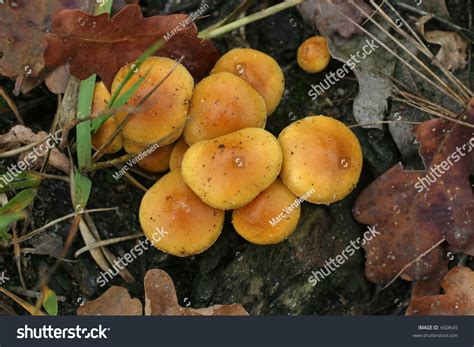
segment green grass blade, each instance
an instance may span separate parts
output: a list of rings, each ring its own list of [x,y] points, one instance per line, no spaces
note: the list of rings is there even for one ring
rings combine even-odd
[[[6,204],[0,208],[0,214],[9,213],[19,212],[30,205],[34,200],[37,194],[37,189],[26,189],[21,191]]]
[[[167,42],[163,39],[159,39],[142,53],[138,59],[134,63],[134,69],[130,69],[124,79],[119,85],[112,95],[112,96],[109,102],[108,107],[114,105],[116,99],[123,89],[124,87],[134,74],[134,70],[138,69],[140,67],[144,60],[151,56],[164,46]]]
[[[0,175],[0,193],[7,192],[13,190],[18,190],[27,188],[38,187],[42,180],[41,176],[32,172],[22,172],[17,175],[11,175],[7,173]]]
[[[77,143],[77,148],[78,164],[81,171],[89,167],[91,164],[92,151],[90,127],[91,127],[90,121],[86,121],[79,124],[76,129]],[[91,114],[92,103],[96,78],[96,75],[91,75],[88,79],[81,81],[78,100],[78,107],[77,118],[80,119],[87,117]]]
[[[79,211],[85,208],[90,195],[92,185],[92,181],[90,179],[78,172],[74,176],[74,199],[73,203],[76,211]]]
[[[110,107],[115,109],[123,106],[127,103],[130,98],[136,91],[141,84],[148,75],[150,71],[150,68],[140,79],[136,81],[133,85],[117,98],[114,102]],[[113,115],[113,111],[108,112],[101,116],[93,119],[91,122],[91,128],[92,134],[109,118]]]

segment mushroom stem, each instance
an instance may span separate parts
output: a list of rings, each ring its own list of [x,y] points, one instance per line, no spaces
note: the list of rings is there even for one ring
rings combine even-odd
[[[284,10],[298,5],[306,1],[307,0],[288,0],[281,3],[258,12],[222,26],[213,30],[203,30],[198,36],[199,38],[204,39],[211,39],[217,37],[226,33],[247,25],[251,23],[262,19],[277,13]]]

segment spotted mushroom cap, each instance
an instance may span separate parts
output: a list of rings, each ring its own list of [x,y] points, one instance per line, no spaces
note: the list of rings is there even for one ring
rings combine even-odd
[[[324,37],[319,36],[315,36],[308,39],[301,44],[297,52],[297,61],[299,66],[305,71],[309,73],[317,73],[323,71],[328,65],[330,61],[331,57],[328,46],[327,41]]]
[[[301,212],[300,202],[296,196],[277,178],[271,186],[266,189],[248,204],[233,211],[232,218],[232,223],[238,234],[248,241],[255,244],[262,245],[275,244],[284,240],[292,234],[295,230],[299,220]]]
[[[136,69],[132,77],[123,88],[122,94],[148,72],[147,76],[129,100],[127,104],[132,107],[137,105],[155,86],[162,82],[158,88],[141,106],[130,118],[123,128],[122,134],[125,139],[138,145],[145,146],[161,141],[161,145],[169,144],[178,139],[181,134],[187,119],[189,105],[194,85],[193,78],[183,65],[178,64],[172,59],[160,57],[148,57],[139,68],[134,68],[134,64],[129,64],[121,68],[115,77],[112,86],[112,93],[116,90],[127,74],[130,69]],[[127,115],[125,112],[118,112],[116,116],[120,123]]]
[[[191,146],[185,153],[182,164],[183,178],[193,191],[207,204],[216,208],[227,210],[238,208],[250,202],[260,193],[272,184],[280,172],[282,159],[282,153],[278,141],[271,133],[259,128],[247,128],[211,140],[201,141]]]
[[[179,169],[170,172],[157,181],[145,194],[141,202],[139,213],[140,224],[148,240],[158,249],[169,254],[182,257],[198,254],[206,250],[216,241],[222,230],[224,221],[224,211],[213,208],[207,205],[198,198],[184,182]]]
[[[363,163],[363,159],[361,147],[357,138],[351,130],[341,122],[330,117],[322,116],[311,116],[292,123],[281,132],[279,139],[283,153],[283,164],[280,176],[284,184],[297,196],[304,196],[309,195],[306,200],[318,204],[330,204],[346,197],[354,188],[359,180]]]
[[[115,117],[113,115],[107,119],[92,136],[91,142],[94,147],[98,149],[103,145],[108,142],[108,140],[118,127],[118,123]],[[111,96],[104,83],[102,82],[97,82],[94,91],[91,115],[92,117],[96,117],[103,111],[107,109],[108,102],[110,101]],[[119,151],[123,145],[123,141],[121,133],[119,133],[114,140],[111,145],[107,148],[106,153],[113,154]]]
[[[171,170],[177,169],[181,168],[181,164],[185,153],[189,147],[189,145],[185,142],[183,138],[180,138],[174,145],[171,154],[169,166]]]
[[[238,76],[246,81],[256,90],[260,93],[264,99],[266,104],[268,114],[270,115],[274,112],[281,100],[283,94],[285,81],[283,72],[277,62],[270,56],[258,50],[247,48],[238,48],[230,51],[225,54],[218,60],[211,73],[229,72]]]
[[[186,142],[190,145],[202,140],[212,139],[244,128],[255,127],[265,127],[266,119],[266,107],[263,99],[248,83],[234,75],[229,73],[218,73],[210,76],[204,79],[197,84],[194,91],[189,112],[189,119],[184,130],[183,136]]]

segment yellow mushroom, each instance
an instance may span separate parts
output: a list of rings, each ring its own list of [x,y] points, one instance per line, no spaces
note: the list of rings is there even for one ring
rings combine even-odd
[[[112,92],[116,90],[131,68],[135,70],[133,76],[123,88],[123,93],[148,72],[147,76],[129,100],[127,104],[132,107],[137,105],[155,86],[162,82],[158,88],[141,106],[130,118],[123,128],[122,134],[125,139],[138,145],[145,146],[161,141],[160,145],[164,146],[177,140],[181,134],[187,118],[189,103],[194,85],[193,78],[183,65],[179,64],[175,67],[175,61],[167,58],[159,57],[148,57],[139,68],[135,68],[133,64],[129,64],[121,68],[115,77],[112,86]],[[120,123],[126,116],[125,112],[116,113],[117,119]]]
[[[147,238],[158,249],[169,254],[182,257],[198,254],[206,250],[216,241],[222,230],[224,221],[224,211],[213,208],[207,205],[196,196],[183,181],[180,170],[173,170],[164,176],[147,191],[141,202],[139,214],[140,223]]]
[[[344,124],[330,117],[322,116],[311,116],[290,124],[280,133],[279,140],[283,153],[283,164],[280,177],[286,186],[297,196],[305,196],[308,201],[318,204],[330,204],[346,197],[353,189],[359,180],[363,163],[363,158],[360,143],[352,131]]]
[[[301,213],[300,202],[296,196],[277,178],[274,183],[260,194],[248,204],[240,208],[233,211],[232,218],[232,223],[235,229],[243,238],[252,243],[260,245],[265,245],[278,243],[284,240],[294,232],[298,223]]]
[[[137,156],[140,155],[144,158],[138,159],[137,165],[146,170],[153,173],[157,173],[167,171],[169,168],[171,154],[174,144],[167,145],[162,147],[154,146],[146,147],[135,144],[129,141],[125,140],[124,143],[124,150],[128,153],[137,153]]]
[[[171,154],[169,166],[171,170],[173,170],[181,168],[181,164],[185,153],[189,147],[189,145],[185,142],[183,138],[180,138],[174,145]]]
[[[204,202],[213,207],[226,210],[238,208],[248,203],[274,182],[281,169],[282,155],[281,149],[277,140],[271,133],[259,128],[247,128],[210,140],[201,141],[193,145],[186,151],[182,163],[183,178],[188,185]]]
[[[320,36],[315,36],[308,39],[301,44],[297,52],[297,61],[299,66],[305,71],[309,73],[315,73],[323,71],[327,67],[329,63],[331,58],[327,42],[325,38]]]
[[[113,116],[111,116],[102,124],[92,136],[91,142],[94,147],[98,149],[107,142],[118,126],[117,119]],[[94,91],[91,115],[92,117],[96,117],[103,111],[107,109],[108,102],[110,101],[111,96],[103,82],[97,82]],[[108,147],[105,153],[112,154],[117,152],[123,147],[122,135],[119,133]]]
[[[234,75],[229,73],[218,73],[210,76],[204,79],[197,84],[193,94],[189,114],[189,119],[184,130],[183,136],[186,142],[190,145],[202,140],[212,139],[244,128],[255,127],[264,127],[266,122],[266,107],[263,99],[248,83]]]
[[[230,51],[225,54],[218,60],[211,73],[229,72],[238,76],[246,81],[256,90],[260,93],[264,99],[266,104],[268,115],[270,115],[274,112],[281,100],[284,89],[284,75],[279,65],[273,58],[266,54],[257,50],[248,48],[238,48]]]

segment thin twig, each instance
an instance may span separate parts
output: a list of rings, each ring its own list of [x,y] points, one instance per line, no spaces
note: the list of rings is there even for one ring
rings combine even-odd
[[[139,233],[121,237],[113,238],[105,240],[94,242],[78,250],[74,255],[77,259],[80,255],[93,249],[111,245],[122,242],[137,238],[143,237],[145,235],[141,232]]]
[[[388,283],[381,289],[383,290],[385,289],[395,282],[398,277],[403,274],[404,271],[416,262],[436,248],[440,245],[445,241],[445,238],[443,238],[427,250],[403,267],[397,275]]]
[[[110,211],[117,210],[117,206],[112,208],[100,208],[80,211],[74,212],[65,216],[59,218],[50,222],[43,226],[11,242],[13,244],[17,243],[21,243],[35,236],[41,232],[47,229],[56,224],[73,217],[84,214],[89,213],[93,213]]]

